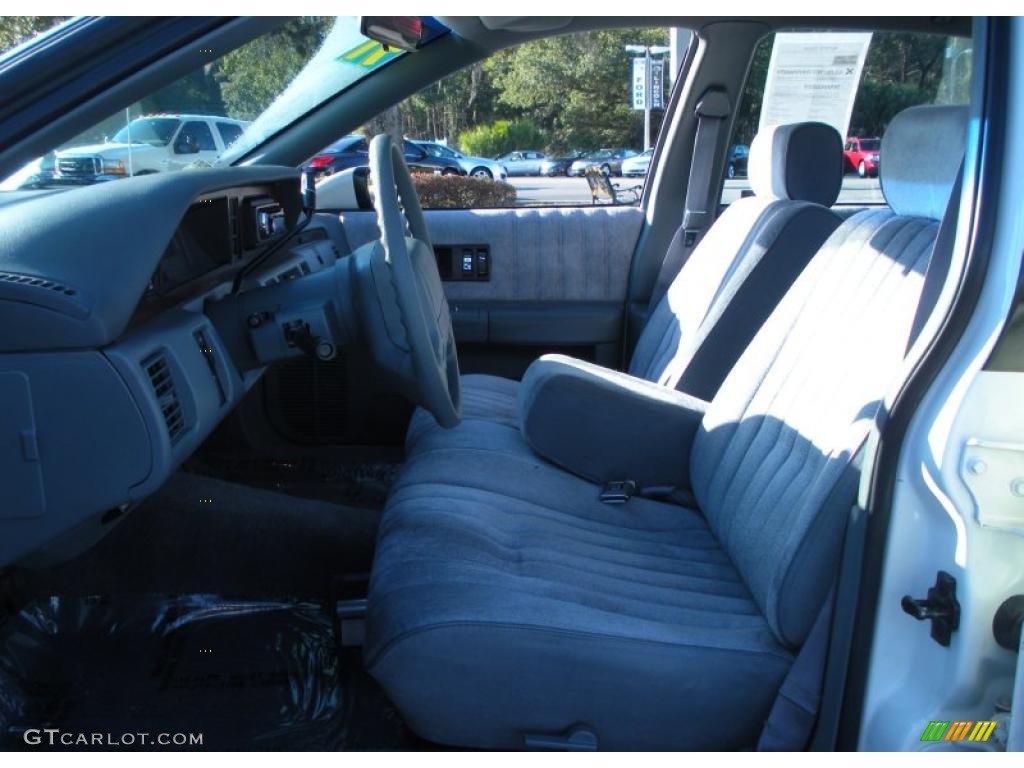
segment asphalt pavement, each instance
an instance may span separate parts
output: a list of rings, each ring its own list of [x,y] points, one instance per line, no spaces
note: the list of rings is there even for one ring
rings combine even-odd
[[[586,179],[579,177],[512,177],[507,180],[516,187],[518,205],[578,205],[591,203],[591,196]],[[884,202],[877,177],[863,179],[849,174],[844,180],[838,203],[844,205],[878,204]],[[725,181],[722,202],[727,204],[739,199],[743,190],[750,188],[745,179]],[[643,185],[644,177],[612,178],[613,183],[624,189]]]

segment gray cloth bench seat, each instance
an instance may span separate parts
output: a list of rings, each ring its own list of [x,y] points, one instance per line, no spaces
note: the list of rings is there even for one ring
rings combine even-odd
[[[637,496],[618,506],[600,502],[601,487],[535,456],[510,427],[478,419],[449,443],[426,433],[400,474],[383,514],[369,591],[365,659],[370,670],[415,732],[438,743],[487,748],[519,748],[585,730],[605,749],[742,749],[754,746],[783,679],[829,592],[858,478],[854,461],[904,363],[941,217],[955,181],[966,134],[966,111],[948,106],[908,109],[894,118],[883,140],[882,188],[890,207],[860,212],[843,223],[821,247],[737,361],[706,410],[688,453],[692,508]]]

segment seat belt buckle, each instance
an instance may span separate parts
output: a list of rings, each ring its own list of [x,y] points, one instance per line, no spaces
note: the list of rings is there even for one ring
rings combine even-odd
[[[600,495],[600,501],[609,504],[625,504],[636,493],[637,487],[635,481],[629,480],[623,480],[621,481],[610,481],[605,484]]]

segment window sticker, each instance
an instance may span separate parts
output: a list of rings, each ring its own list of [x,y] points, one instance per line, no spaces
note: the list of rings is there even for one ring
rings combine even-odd
[[[872,36],[871,33],[780,33],[776,35],[769,64],[759,128],[804,121],[816,121],[833,125],[842,137],[846,137],[861,75]]]

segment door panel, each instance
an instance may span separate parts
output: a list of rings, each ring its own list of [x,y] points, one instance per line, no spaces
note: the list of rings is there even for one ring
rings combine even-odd
[[[534,358],[548,351],[571,349],[580,357],[616,365],[630,261],[643,221],[643,211],[633,206],[483,210],[431,210],[424,213],[435,246],[488,245],[490,262],[488,279],[445,281],[445,288],[452,312],[463,372],[495,371],[495,360],[506,375],[519,376]],[[348,244],[354,249],[379,237],[374,212],[356,212],[342,214]]]
[[[533,359],[547,352],[561,352],[615,367],[619,363],[623,313],[630,260],[643,222],[643,212],[636,207],[493,210],[425,211],[434,244],[488,246],[491,265],[487,279],[445,281],[444,285],[450,304],[462,371],[519,378]],[[274,433],[289,443],[311,445],[401,445],[412,406],[385,388],[372,373],[372,364],[360,350],[342,350],[338,360],[325,364],[304,357],[269,369],[248,413],[255,420],[264,412]],[[342,215],[347,243],[353,249],[379,237],[374,212],[357,212]]]

